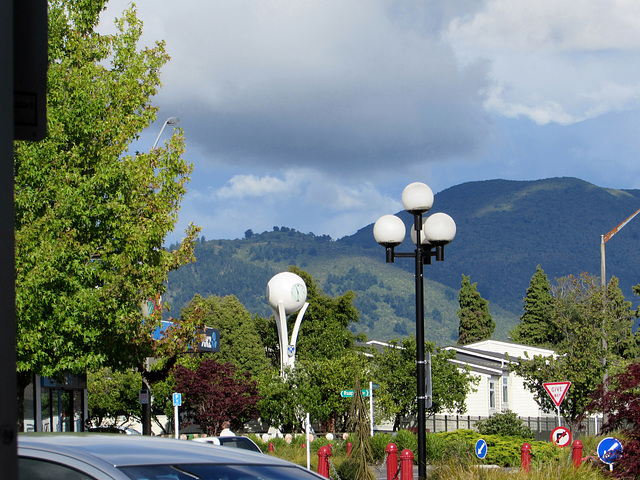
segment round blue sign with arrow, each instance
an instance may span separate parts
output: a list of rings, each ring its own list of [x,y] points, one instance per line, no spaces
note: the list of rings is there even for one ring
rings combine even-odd
[[[487,453],[487,444],[485,440],[484,439],[480,439],[476,442],[475,447],[475,451],[478,458],[483,459],[486,457]]]
[[[604,463],[611,464],[615,463],[619,459],[622,454],[623,448],[621,443],[618,439],[611,437],[607,437],[602,440],[599,444],[597,448],[597,452],[599,457]]]

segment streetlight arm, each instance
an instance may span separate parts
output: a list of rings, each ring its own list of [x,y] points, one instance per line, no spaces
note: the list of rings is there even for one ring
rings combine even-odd
[[[640,209],[639,209],[609,232],[605,235],[601,235],[600,249],[601,251],[601,286],[604,288],[606,285],[606,276],[605,253],[605,243],[610,239],[628,223],[637,215],[640,213]]]
[[[152,151],[155,150],[161,136],[166,125],[174,125],[178,124],[180,120],[179,119],[178,117],[170,117],[165,120],[165,121],[162,126],[158,135],[151,149]]]
[[[640,213],[640,209],[638,209],[638,210],[621,223],[612,230],[602,237],[602,243],[605,243],[620,230],[628,223],[637,215]]]
[[[163,124],[153,145],[151,149],[152,151],[155,150],[155,149],[160,138],[166,125],[167,125],[168,120],[166,120]]]

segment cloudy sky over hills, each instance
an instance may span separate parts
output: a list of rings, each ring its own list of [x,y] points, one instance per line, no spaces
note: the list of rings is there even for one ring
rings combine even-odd
[[[194,175],[182,209],[179,228],[168,240],[178,240],[189,220],[202,226],[205,238],[241,238],[247,228],[259,233],[279,225],[339,238],[375,221],[379,216],[401,210],[400,194],[407,183],[423,180],[436,192],[464,182],[497,178],[529,180],[559,176],[576,176],[602,187],[640,189],[640,3],[627,0],[539,0],[535,2],[507,0],[247,0],[138,0],[137,7],[145,28],[144,44],[163,38],[172,59],[163,70],[164,88],[154,101],[160,108],[157,122],[143,136],[137,149],[151,146],[166,117],[179,116],[187,139],[187,158],[194,163]],[[129,2],[111,0],[102,20],[105,31]],[[621,219],[611,219],[613,227],[633,212],[621,212]],[[446,206],[435,203],[434,210],[446,211]]]

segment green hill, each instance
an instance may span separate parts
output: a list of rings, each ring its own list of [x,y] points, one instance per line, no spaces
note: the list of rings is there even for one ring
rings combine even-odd
[[[539,263],[552,281],[557,277],[585,272],[600,275],[600,235],[606,234],[640,207],[640,191],[604,189],[574,178],[554,178],[540,181],[516,181],[496,180],[466,183],[445,190],[436,195],[433,212],[444,211],[454,218],[458,228],[455,240],[446,248],[446,260],[425,267],[425,300],[426,338],[441,345],[454,343],[458,336],[457,297],[462,275],[470,275],[472,283],[477,282],[480,294],[490,302],[490,310],[497,324],[495,338],[507,339],[509,330],[517,323],[528,284]],[[295,264],[317,278],[325,292],[333,295],[354,289],[361,321],[353,328],[373,339],[385,340],[406,336],[415,331],[415,303],[413,261],[399,258],[394,264],[384,264],[384,249],[376,244],[372,234],[372,225],[367,225],[353,235],[335,241],[329,237],[303,233],[284,227],[257,234],[247,231],[246,238],[235,240],[201,240],[196,247],[197,262],[171,273],[165,300],[173,307],[172,316],[178,316],[180,308],[197,293],[203,296],[234,294],[251,312],[265,316],[272,315],[265,298],[266,284],[272,276]],[[607,276],[616,275],[628,299],[638,302],[631,294],[631,286],[640,283],[638,251],[640,236],[640,218],[630,223],[606,245]],[[413,219],[403,211],[400,215],[409,228]],[[406,240],[399,252],[413,249]]]

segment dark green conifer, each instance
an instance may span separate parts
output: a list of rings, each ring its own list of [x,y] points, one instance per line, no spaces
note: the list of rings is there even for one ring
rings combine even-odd
[[[511,340],[515,342],[530,345],[552,347],[557,344],[560,339],[560,333],[557,326],[551,319],[551,314],[552,296],[550,284],[547,276],[544,272],[540,265],[538,265],[535,272],[530,281],[524,301],[524,313],[520,316],[521,323],[516,326],[510,333]]]
[[[489,308],[488,301],[482,298],[477,289],[477,283],[471,284],[469,276],[463,275],[461,287],[459,294],[459,302],[460,308],[457,313],[460,319],[458,345],[465,345],[483,340],[490,339],[495,329],[495,323],[489,312]]]

